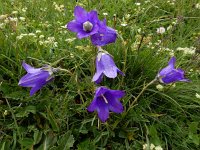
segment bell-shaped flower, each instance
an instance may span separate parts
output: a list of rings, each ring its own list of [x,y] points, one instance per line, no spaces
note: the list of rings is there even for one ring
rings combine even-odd
[[[34,94],[45,85],[49,82],[52,81],[53,68],[52,68],[49,66],[47,66],[43,68],[33,68],[33,67],[29,65],[24,62],[23,63],[22,65],[23,67],[27,72],[27,74],[21,78],[18,84],[19,86],[26,87],[31,87],[30,94],[31,97]]]
[[[105,19],[101,22],[100,20],[99,23],[99,29],[98,33],[92,35],[91,38],[92,44],[99,46],[103,46],[108,44],[110,43],[114,43],[116,41],[117,35],[116,31],[113,29],[107,26],[106,25],[106,19]]]
[[[114,62],[113,58],[108,52],[104,51],[99,51],[99,52],[96,58],[96,72],[94,76],[93,77],[92,81],[93,81],[98,84],[99,83],[102,81],[103,77],[103,75],[107,76],[109,78],[113,78],[117,77],[117,75],[118,71],[121,75],[125,75],[124,74],[121,70],[120,71],[117,67]]]
[[[168,66],[164,68],[158,73],[157,77],[160,82],[165,84],[169,84],[175,82],[180,81],[184,82],[188,82],[189,80],[184,77],[184,72],[183,70],[179,68],[177,69],[175,68],[175,64],[176,60],[175,57],[172,57],[168,63]]]
[[[95,95],[93,100],[89,106],[88,106],[87,110],[90,112],[92,112],[97,111],[99,119],[103,122],[105,122],[109,117],[109,110],[115,113],[122,113],[124,109],[123,110],[123,106],[119,100],[120,98],[124,97],[125,93],[124,91],[116,90],[112,90],[105,87],[100,87],[96,89]]]
[[[74,12],[75,20],[70,21],[67,25],[67,27],[70,31],[78,33],[77,34],[77,36],[79,39],[87,37],[94,34],[98,32],[99,26],[98,28],[98,23],[99,21],[97,12],[93,10],[89,12],[88,12],[81,7],[80,6],[76,6],[74,10]]]

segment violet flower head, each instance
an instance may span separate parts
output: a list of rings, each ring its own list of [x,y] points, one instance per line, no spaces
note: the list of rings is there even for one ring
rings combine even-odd
[[[70,21],[67,25],[67,27],[70,31],[75,32],[77,33],[77,37],[80,39],[90,36],[98,32],[99,27],[98,26],[98,21],[99,21],[97,12],[93,10],[89,12],[88,12],[81,7],[80,6],[76,6],[74,10],[74,12],[75,20]]]
[[[103,122],[105,122],[109,117],[109,110],[115,113],[122,113],[124,109],[123,106],[119,100],[121,98],[125,95],[125,93],[124,91],[116,90],[112,90],[105,87],[98,87],[100,88],[96,89],[95,95],[93,100],[89,106],[88,106],[87,110],[90,112],[92,112],[97,111],[99,119]]]
[[[98,84],[99,83],[102,81],[103,77],[103,75],[107,76],[109,78],[113,78],[117,77],[117,73],[119,73],[124,76],[125,75],[122,71],[118,69],[114,62],[113,58],[108,52],[104,51],[100,51],[97,56],[96,59],[96,72],[94,76],[93,77],[92,81],[93,81]]]
[[[157,77],[160,82],[163,83],[167,84],[179,81],[185,82],[189,82],[189,80],[184,77],[184,72],[183,70],[179,68],[177,69],[175,68],[175,64],[176,60],[175,57],[172,57],[168,63],[168,66],[164,68],[158,73]]]
[[[42,68],[33,68],[33,67],[29,65],[24,62],[23,63],[22,65],[27,72],[27,74],[21,78],[18,84],[19,86],[26,87],[31,87],[30,94],[31,97],[34,94],[45,85],[53,79],[51,75],[53,74],[53,68],[52,68],[49,66]]]
[[[105,18],[102,22],[100,20],[98,24],[99,24],[99,29],[98,33],[92,35],[91,38],[92,44],[99,46],[103,46],[108,44],[110,43],[114,43],[116,41],[117,35],[116,31],[113,29],[107,26],[106,25],[106,20]]]

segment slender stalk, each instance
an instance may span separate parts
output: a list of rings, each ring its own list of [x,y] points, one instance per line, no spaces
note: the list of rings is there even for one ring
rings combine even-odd
[[[141,91],[138,95],[139,96],[135,97],[134,101],[131,103],[127,111],[123,113],[121,118],[123,118],[119,120],[119,119],[115,121],[114,126],[113,124],[113,129],[116,128],[116,127],[120,121],[121,120],[124,118],[125,118],[125,117],[129,111],[133,108],[134,104],[137,102],[140,97],[148,87],[157,81],[156,77],[155,79],[150,82],[146,85],[145,85]]]
[[[138,100],[139,98],[148,87],[157,81],[157,79],[155,79],[153,80],[146,85],[145,85],[141,91],[131,104],[129,107],[130,108],[126,111],[128,112]]]
[[[5,99],[7,104],[12,115],[12,117],[14,121],[15,127],[16,127],[18,136],[20,141],[22,141],[21,135],[19,130],[19,126],[18,125],[13,111],[11,107],[9,102],[8,101],[6,97]],[[23,149],[22,145],[21,144],[21,149]]]
[[[69,73],[71,75],[73,75],[72,72],[69,71],[69,70],[58,67],[59,68],[53,68],[56,70],[57,69],[59,71],[63,71]]]

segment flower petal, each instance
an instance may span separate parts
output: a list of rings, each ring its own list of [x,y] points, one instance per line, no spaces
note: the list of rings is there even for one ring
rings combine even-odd
[[[97,84],[98,84],[102,81],[103,77],[103,73],[98,72],[97,71],[93,77],[92,81],[96,83]]]
[[[31,88],[30,92],[30,96],[34,95],[38,90],[42,88],[43,85],[38,85],[36,86]]]
[[[92,10],[92,12],[91,10],[88,14],[88,19],[91,23],[95,24],[99,21],[97,11]]]
[[[112,57],[108,54],[103,53],[100,61],[103,67],[104,67],[104,71],[103,72],[107,77],[111,78],[115,78],[117,75],[117,68]]]
[[[161,79],[165,84],[168,84],[176,81],[180,81],[184,79],[182,73],[181,73],[174,69],[174,71],[173,69],[170,73],[166,74],[166,76]]]
[[[92,45],[93,44],[99,46],[103,46],[108,44],[110,43],[114,43],[116,41],[117,35],[115,30],[109,27],[107,27],[106,32],[101,33],[101,32],[95,34],[91,36]]]
[[[35,85],[41,85],[39,84],[47,82],[47,80],[50,76],[49,72],[47,71],[43,71],[33,74],[31,74],[29,73],[22,77],[19,82],[18,85],[25,87],[33,87]]]
[[[73,20],[67,24],[67,29],[73,32],[80,32],[84,29],[82,29],[82,24],[79,23],[74,20]]]
[[[117,72],[123,76],[125,76],[125,75],[122,71],[117,68]]]
[[[124,109],[123,110],[123,106],[120,102],[116,97],[115,98],[113,94],[112,96],[109,92],[105,93],[104,95],[108,101],[108,106],[111,111],[117,113],[122,113]]]
[[[35,69],[35,68],[29,65],[23,61],[22,65],[25,70],[29,73],[37,73],[41,71],[41,69],[39,68]]]
[[[92,112],[96,110],[98,106],[97,105],[97,98],[94,98],[90,105],[87,107],[87,110],[90,112]]]
[[[168,65],[171,66],[173,69],[175,67],[176,59],[174,56],[169,60]]]
[[[76,21],[80,22],[81,23],[82,23],[88,20],[88,14],[86,10],[79,6],[76,6],[74,10],[74,14]]]
[[[98,116],[101,121],[104,122],[109,118],[109,111],[108,106],[104,101],[102,97],[100,97],[99,99],[98,97],[97,106],[98,104],[97,110]]]
[[[95,92],[95,96],[98,97],[102,95],[108,91],[109,91],[109,89],[103,86],[102,86],[98,88],[97,88]]]
[[[116,98],[121,98],[125,96],[125,92],[120,90],[111,90],[108,92]]]

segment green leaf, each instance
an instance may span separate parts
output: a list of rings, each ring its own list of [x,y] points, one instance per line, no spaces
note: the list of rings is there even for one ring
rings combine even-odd
[[[35,114],[36,112],[36,107],[34,106],[30,106],[32,105],[28,106],[25,108],[18,109],[20,110],[16,115],[16,117],[23,118],[24,117],[28,117],[29,113],[31,113]]]
[[[59,144],[58,149],[67,150],[69,150],[71,146],[72,148],[75,141],[73,136],[71,132],[72,131],[67,131],[67,133],[61,136],[58,141],[58,146]]]
[[[88,139],[82,142],[78,145],[78,150],[95,150],[96,148],[94,143],[89,140],[91,139]]]
[[[34,133],[33,138],[34,136],[34,145],[39,143],[41,141],[43,133],[38,130],[35,130]]]
[[[51,109],[47,109],[47,117],[52,127],[53,131],[59,132],[59,127],[53,114],[50,110]]]
[[[25,149],[30,149],[33,145],[34,142],[33,139],[29,138],[23,138],[22,141],[19,141],[21,145],[25,147]]]
[[[56,136],[51,132],[49,132],[45,137],[44,141],[43,142],[37,150],[48,150],[55,144],[57,140],[57,136]]]

